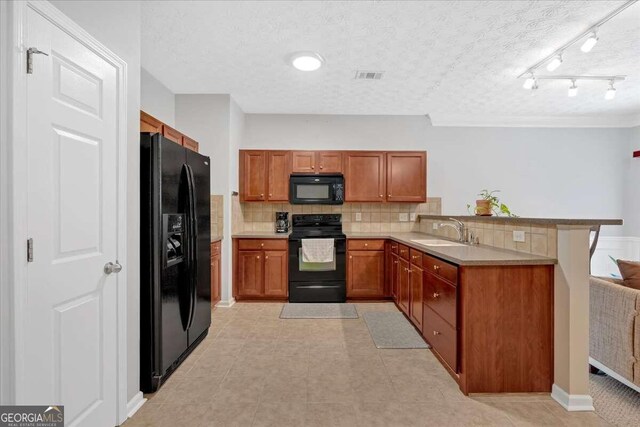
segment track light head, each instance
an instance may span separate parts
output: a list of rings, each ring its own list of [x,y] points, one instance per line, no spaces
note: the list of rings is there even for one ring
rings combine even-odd
[[[523,88],[528,90],[532,89],[532,88],[536,82],[536,80],[533,74],[531,74],[531,76],[525,80],[524,85],[523,83]]]
[[[546,69],[549,71],[553,71],[559,67],[562,63],[562,54],[560,53],[552,58],[550,62],[547,65]]]
[[[608,84],[610,85],[605,94],[605,99],[607,100],[611,100],[615,98],[616,94],[616,90],[613,86],[614,84],[613,80]]]
[[[597,31],[593,31],[585,41],[581,47],[581,51],[586,53],[590,52],[595,45],[599,39],[596,32]]]
[[[572,80],[572,83],[568,90],[568,95],[569,97],[573,97],[577,96],[578,90],[575,80]]]

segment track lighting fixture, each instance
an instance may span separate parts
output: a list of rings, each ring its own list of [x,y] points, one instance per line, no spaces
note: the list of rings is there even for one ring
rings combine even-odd
[[[605,98],[606,100],[610,100],[614,99],[616,94],[616,90],[613,86],[614,84],[614,80],[611,80],[609,84],[609,88],[607,90],[605,94]]]
[[[535,82],[535,78],[532,73],[531,77],[527,78],[524,83],[523,86],[523,88],[528,90],[533,88],[532,87],[534,86]]]
[[[581,51],[586,53],[590,52],[597,42],[598,40],[597,34],[595,30],[589,35],[589,36],[586,40],[581,47]]]
[[[572,80],[572,83],[568,90],[568,96],[570,97],[574,97],[576,96],[578,91],[578,86],[577,88],[575,80]]]
[[[596,80],[623,80],[624,78],[620,76],[552,76],[542,77],[538,75],[534,78],[534,73],[544,65],[548,71],[554,71],[563,63],[563,53],[576,44],[582,41],[581,52],[590,52],[599,40],[598,31],[600,27],[631,6],[640,0],[629,0],[592,25],[585,31],[574,38],[522,72],[517,78],[527,77],[523,85],[524,89],[532,89],[539,79],[545,78],[549,79]],[[608,100],[615,98],[615,90],[612,83],[606,95]],[[577,87],[574,80],[570,89],[569,96],[576,96],[577,92]]]

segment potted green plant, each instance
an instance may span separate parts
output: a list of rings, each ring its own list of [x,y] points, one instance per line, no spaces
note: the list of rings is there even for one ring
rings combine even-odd
[[[501,190],[493,190],[491,191],[484,189],[477,195],[481,197],[476,201],[476,205],[474,209],[474,214],[478,216],[491,216],[495,213],[498,216],[503,215],[511,217],[516,217],[517,215],[512,214],[508,206],[500,202],[500,199],[495,195]],[[467,208],[470,212],[471,205],[467,204]]]

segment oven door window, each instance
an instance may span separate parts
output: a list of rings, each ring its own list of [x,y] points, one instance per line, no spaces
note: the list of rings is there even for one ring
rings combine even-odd
[[[310,271],[308,272],[317,271],[336,271],[336,250],[334,246],[333,253],[334,251],[333,261],[324,263],[318,262],[303,262],[302,248],[298,248],[299,271]]]
[[[295,188],[296,193],[294,198],[301,200],[326,200],[330,198],[330,184],[297,184]]]

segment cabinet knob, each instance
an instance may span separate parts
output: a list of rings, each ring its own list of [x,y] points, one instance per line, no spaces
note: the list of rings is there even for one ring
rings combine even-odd
[[[260,256],[256,256],[256,259],[260,259]]]
[[[383,196],[384,195],[380,194],[379,197],[382,198]]]
[[[442,334],[438,331],[433,331],[433,335],[435,336],[440,335]]]
[[[265,259],[268,259],[270,257],[266,256],[265,255]]]
[[[311,169],[315,169],[315,166],[311,166]]]
[[[365,247],[368,246],[368,243],[365,243],[364,245]]]
[[[398,264],[398,261],[394,261],[394,264]]]
[[[391,194],[388,194],[388,197],[391,197]]]
[[[264,247],[264,243],[261,243],[261,247]]]
[[[321,164],[320,169],[323,169],[323,166]]]
[[[441,295],[439,293],[435,292],[433,294],[433,298],[437,298]]]
[[[349,257],[351,260],[353,258],[351,254]]]
[[[269,197],[272,197],[272,193],[269,193]]]
[[[264,198],[264,193],[261,193],[260,196],[262,198]]]

